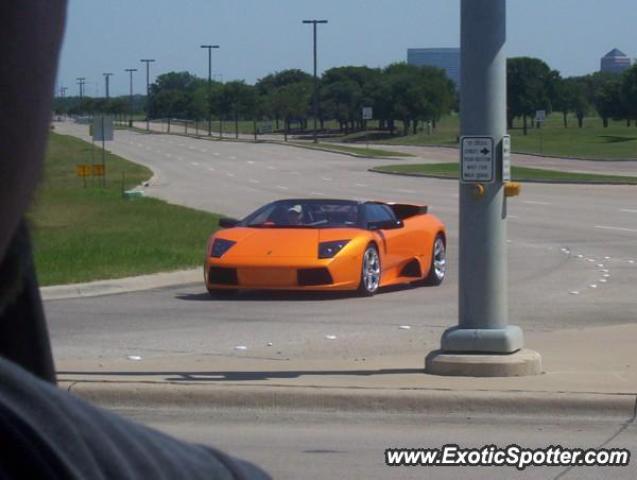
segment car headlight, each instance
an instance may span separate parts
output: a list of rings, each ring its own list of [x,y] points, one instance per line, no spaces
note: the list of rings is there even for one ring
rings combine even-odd
[[[222,257],[236,242],[234,241],[218,238],[214,240],[210,253],[211,257],[218,258]]]
[[[324,242],[319,243],[318,258],[322,259],[325,258],[331,258],[335,256],[344,246],[348,244],[350,240],[340,240],[336,241],[332,241]]]

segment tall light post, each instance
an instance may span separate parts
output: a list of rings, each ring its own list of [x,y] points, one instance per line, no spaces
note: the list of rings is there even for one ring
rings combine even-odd
[[[110,76],[114,75],[112,74],[114,73],[103,73],[103,74],[105,81],[105,98],[108,99],[110,98],[109,81]]]
[[[314,125],[313,142],[318,143],[317,132],[318,103],[318,89],[317,66],[317,24],[327,24],[328,20],[303,20],[302,23],[307,24],[313,24],[313,107]]]
[[[207,94],[208,114],[208,136],[211,136],[212,113],[211,102],[212,75],[211,61],[212,55],[211,56],[212,49],[218,49],[220,45],[201,45],[200,48],[208,50],[208,90]]]
[[[77,77],[76,79],[79,87],[79,96],[80,102],[82,101],[83,97],[83,88],[86,82],[85,83],[86,78],[84,77]]]
[[[146,123],[146,127],[147,133],[149,130],[149,85],[150,67],[150,63],[155,62],[155,59],[141,59],[140,61],[146,64]]]
[[[508,323],[506,220],[507,211],[506,184],[510,176],[505,156],[510,152],[509,138],[506,134],[506,0],[461,0],[461,78],[460,101],[461,134],[459,202],[459,317],[458,326],[447,329],[441,337],[441,352],[434,352],[426,358],[427,371],[434,374],[472,376],[515,376],[541,373],[540,354],[524,349],[523,330]]]
[[[77,77],[77,83],[79,87],[79,109],[80,113],[84,113],[82,111],[82,106],[84,90],[84,86],[86,82],[86,78],[84,77]]]
[[[132,113],[133,115],[133,73],[137,71],[137,69],[131,68],[127,69],[124,70],[129,73],[129,127],[132,128],[133,124]]]

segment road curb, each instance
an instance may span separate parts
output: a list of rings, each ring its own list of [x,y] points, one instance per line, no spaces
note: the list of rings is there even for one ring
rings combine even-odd
[[[194,269],[165,272],[115,279],[101,280],[84,283],[40,287],[41,298],[46,301],[111,295],[150,290],[152,289],[170,287],[199,283],[203,284],[202,268],[194,268]]]
[[[231,408],[309,411],[374,412],[466,417],[479,415],[560,417],[566,416],[634,419],[636,410],[637,394],[617,394],[554,392],[500,391],[466,391],[435,389],[392,389],[295,386],[218,385],[125,382],[67,381],[59,383],[61,387],[89,401],[111,408]]]

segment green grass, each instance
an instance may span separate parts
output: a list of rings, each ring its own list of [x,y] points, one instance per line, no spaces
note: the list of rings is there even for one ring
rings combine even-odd
[[[93,179],[88,179],[88,186],[84,188],[82,179],[75,176],[75,164],[92,162],[91,144],[71,137],[50,133],[44,175],[29,214],[34,240],[35,261],[41,285],[72,283],[172,270],[199,265],[202,261],[208,235],[216,228],[218,216],[169,204],[159,200],[148,198],[126,200],[122,198],[122,187],[128,189],[151,177],[150,170],[110,154],[106,155],[107,181],[106,188],[100,188]],[[94,155],[98,163],[101,159],[98,149]]]
[[[414,155],[407,153],[375,148],[356,147],[340,145],[329,143],[321,143],[317,146],[309,143],[291,142],[292,145],[301,146],[305,148],[324,150],[334,151],[354,154],[367,157],[410,157]]]
[[[599,117],[588,117],[584,119],[583,128],[578,128],[575,116],[568,116],[568,128],[564,128],[561,114],[556,113],[549,115],[542,129],[529,128],[526,137],[521,127],[521,120],[517,119],[510,133],[512,137],[512,150],[517,153],[525,153],[599,160],[637,159],[637,128],[634,123],[630,128],[622,121],[610,121],[608,128],[603,128],[602,121]],[[441,120],[432,134],[422,132],[412,135],[377,139],[376,143],[404,145],[438,145],[457,146],[457,138],[459,134],[459,117],[451,114]],[[397,122],[397,127],[402,126]],[[349,137],[343,137],[347,141]]]
[[[573,182],[590,184],[605,183],[637,184],[637,177],[576,173],[512,166],[512,180],[517,181],[556,182]],[[372,169],[378,171],[392,173],[412,174],[426,176],[446,177],[457,179],[459,172],[459,165],[456,163],[439,163],[435,164],[425,164],[391,165],[383,166]]]

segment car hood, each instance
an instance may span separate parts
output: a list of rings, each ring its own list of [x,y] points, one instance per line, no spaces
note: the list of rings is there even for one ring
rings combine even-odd
[[[238,242],[223,257],[244,257],[248,256],[267,257],[316,257],[318,252],[319,230],[313,229],[253,228],[238,228],[223,231],[220,237]]]

